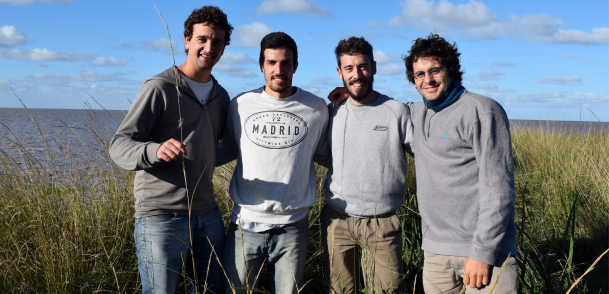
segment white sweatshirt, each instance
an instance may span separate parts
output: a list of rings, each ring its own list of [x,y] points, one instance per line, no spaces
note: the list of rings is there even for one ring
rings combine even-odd
[[[294,95],[284,98],[275,98],[264,92],[263,87],[240,95],[231,101],[228,112],[225,134],[217,149],[216,167],[236,159],[237,163],[229,188],[229,194],[234,202],[233,213],[245,221],[266,224],[289,224],[306,217],[308,208],[314,203],[316,196],[316,175],[313,160],[315,156],[328,156],[330,151],[326,141],[326,130],[328,123],[328,111],[324,100],[299,88]]]

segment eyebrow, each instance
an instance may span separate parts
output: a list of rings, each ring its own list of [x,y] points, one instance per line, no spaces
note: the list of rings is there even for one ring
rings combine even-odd
[[[214,41],[224,42],[222,41],[224,40],[217,38],[212,38],[208,35],[200,34],[202,35],[197,35],[196,38],[198,39],[205,38],[210,39]]]

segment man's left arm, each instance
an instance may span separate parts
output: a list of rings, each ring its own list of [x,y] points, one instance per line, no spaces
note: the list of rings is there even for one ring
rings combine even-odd
[[[479,180],[478,184],[479,190],[479,210],[476,229],[473,233],[472,243],[464,273],[464,282],[471,286],[479,287],[489,284],[493,267],[499,252],[500,245],[506,232],[515,197],[514,178],[511,138],[508,119],[505,113],[490,112],[481,114],[478,120],[471,127],[472,145],[479,169]]]

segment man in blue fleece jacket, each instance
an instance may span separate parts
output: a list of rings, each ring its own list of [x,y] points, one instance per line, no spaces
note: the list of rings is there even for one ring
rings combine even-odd
[[[466,293],[488,293],[491,287],[484,287],[496,281],[502,264],[506,262],[493,293],[516,293],[517,288],[516,247],[516,230],[514,222],[514,180],[510,130],[507,116],[501,105],[492,99],[469,92],[461,85],[463,73],[460,69],[459,55],[456,44],[451,44],[436,34],[416,40],[404,61],[407,69],[407,77],[423,97],[423,101],[409,105],[414,126],[414,149],[417,180],[417,194],[422,223],[423,241],[422,248],[425,252],[423,280],[425,293],[459,293],[463,285],[469,285]]]

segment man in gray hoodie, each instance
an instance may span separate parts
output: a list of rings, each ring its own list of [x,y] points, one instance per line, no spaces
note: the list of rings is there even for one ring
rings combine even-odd
[[[134,235],[143,293],[173,293],[182,276],[182,269],[186,267],[188,276],[202,294],[208,290],[218,293],[222,291],[222,271],[216,257],[221,257],[224,244],[224,227],[222,218],[214,199],[212,181],[217,143],[222,136],[230,97],[211,74],[212,69],[222,56],[225,46],[229,44],[233,27],[228,23],[226,15],[216,6],[206,6],[193,11],[184,24],[184,41],[187,57],[185,63],[178,67],[172,67],[144,82],[129,111],[111,142],[110,155],[116,164],[125,169],[136,171],[134,183],[135,205],[135,228]]]
[[[493,293],[517,293],[516,230],[514,220],[514,176],[509,121],[503,108],[493,99],[469,92],[461,85],[463,73],[460,69],[459,55],[456,44],[451,44],[436,34],[431,34],[427,38],[416,39],[408,55],[404,58],[408,79],[422,96],[424,101],[409,105],[414,126],[414,144],[418,201],[422,224],[423,239],[422,248],[425,252],[423,275],[423,285],[426,293],[459,293],[464,285],[469,285],[466,293],[488,293],[492,287],[486,287],[497,282]],[[497,278],[504,261],[506,266]]]
[[[372,293],[406,293],[402,257],[402,229],[396,211],[401,205],[406,191],[407,164],[406,153],[411,153],[412,127],[409,109],[403,104],[373,90],[374,75],[376,70],[372,46],[363,38],[353,37],[340,41],[335,50],[338,76],[342,79],[348,99],[336,104],[329,104],[330,122],[328,129],[328,139],[332,153],[332,164],[329,168],[325,188],[325,205],[321,213],[324,266],[325,277],[332,293],[353,293],[359,291],[357,284],[358,256],[361,257],[365,287]]]

